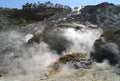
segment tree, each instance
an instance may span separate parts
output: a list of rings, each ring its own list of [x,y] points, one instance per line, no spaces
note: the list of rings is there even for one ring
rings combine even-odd
[[[54,4],[52,3],[50,3],[50,7],[54,7]]]
[[[33,4],[32,3],[28,3],[28,1],[26,4],[22,6],[24,10],[25,9],[29,9],[33,8]]]
[[[50,6],[48,5],[52,2],[48,1],[44,3],[46,6]]]
[[[26,4],[22,6],[24,10],[25,9],[29,9],[29,3],[27,2]]]
[[[48,1],[44,3],[37,2],[39,3],[28,3],[28,2],[24,5],[21,7],[24,9],[39,8],[44,7],[52,7],[61,8],[70,9],[70,7],[69,6],[65,6],[60,4],[55,4],[55,5],[49,1]]]
[[[47,7],[53,7],[55,5],[49,1],[48,1],[44,3]]]
[[[30,9],[31,9],[33,4],[31,3],[30,2],[28,6],[29,8]]]
[[[71,9],[69,6],[65,5],[64,8],[67,9]]]
[[[63,5],[59,4],[55,4],[55,7],[58,8],[63,8]]]
[[[32,6],[32,8],[37,8],[37,4],[35,2]]]
[[[41,7],[45,7],[45,6],[42,2],[39,6],[39,9]]]

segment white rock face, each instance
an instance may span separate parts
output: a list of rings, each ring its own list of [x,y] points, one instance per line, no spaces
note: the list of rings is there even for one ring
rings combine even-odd
[[[72,12],[75,16],[76,15],[81,13],[80,10],[85,7],[81,6],[76,6],[78,7],[74,7],[72,10]]]
[[[27,43],[29,39],[31,39],[33,36],[33,34],[29,34],[25,36],[25,42]]]
[[[74,7],[73,10],[74,11],[79,11],[84,7],[82,6],[76,6],[78,7]]]

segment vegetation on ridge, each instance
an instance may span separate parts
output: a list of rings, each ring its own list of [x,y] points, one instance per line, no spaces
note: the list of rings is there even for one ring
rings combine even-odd
[[[0,8],[0,13],[1,11],[0,15],[1,19],[2,17],[6,18],[6,19],[2,21],[0,18],[0,26],[2,26],[2,22],[6,22],[5,25],[11,27],[12,25],[21,26],[19,27],[24,26],[31,23],[41,21],[45,21],[43,20],[47,19],[55,14],[60,13],[65,10],[70,9],[70,8],[69,6],[65,6],[60,4],[54,4],[49,1],[48,1],[44,3],[37,2],[39,3],[28,3],[28,1],[25,5],[21,6],[24,8],[20,9],[14,9],[4,8]]]
[[[25,5],[21,6],[24,7],[21,9],[34,9],[38,8],[38,9],[42,7],[49,7],[58,8],[62,8],[67,9],[71,7],[65,5],[65,6],[61,4],[57,4],[59,3],[55,4],[49,1],[48,1],[44,3],[37,2],[39,3],[28,3],[28,1]]]

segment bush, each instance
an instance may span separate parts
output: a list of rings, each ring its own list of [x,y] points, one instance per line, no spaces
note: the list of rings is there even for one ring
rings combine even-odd
[[[1,28],[4,24],[3,19],[4,18],[0,17],[0,26]]]

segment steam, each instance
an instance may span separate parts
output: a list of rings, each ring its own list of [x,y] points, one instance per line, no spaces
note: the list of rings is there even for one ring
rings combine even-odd
[[[95,40],[97,40],[100,36],[102,34],[102,30],[100,28],[96,29],[82,28],[81,30],[77,30],[73,28],[69,28],[65,30],[64,35],[67,39],[67,40],[71,41],[72,44],[70,46],[67,51],[72,52],[72,51],[75,52],[73,51],[81,52],[89,54],[93,49],[93,47]]]
[[[47,67],[53,62],[59,58],[55,51],[51,50],[47,44],[43,41],[38,44],[34,43],[34,44],[30,46],[26,46],[26,44],[25,43],[34,35],[30,34],[25,35],[20,32],[16,31],[10,31],[8,32],[2,33],[0,36],[0,41],[1,47],[0,45],[1,51],[1,63],[0,72],[3,73],[10,75],[14,75],[19,74],[27,75],[32,74],[33,76],[35,75],[39,75],[45,71],[49,70],[48,69]],[[72,42],[71,43],[70,47],[66,48],[68,49],[64,51],[64,55],[65,54],[68,52],[73,52],[75,51],[80,52],[84,52],[88,54],[89,56],[90,51],[93,50],[93,45],[95,41],[95,40],[99,38],[102,32],[102,30],[98,28],[99,29],[91,29],[86,27],[79,30],[74,29],[76,28],[69,28],[63,29],[63,37],[65,37],[68,41]]]
[[[104,47],[105,48],[110,51],[114,54],[114,57],[118,62],[114,68],[115,68],[117,74],[118,72],[120,75],[120,53],[118,45],[114,43],[110,42],[108,43],[106,43]]]
[[[100,69],[110,69],[111,67],[108,60],[105,60],[101,63],[94,62],[93,64],[93,68]]]
[[[26,44],[30,38],[31,39],[33,36],[32,34],[26,34],[16,31],[8,31],[10,32],[5,32],[0,34],[0,72],[1,74],[5,74],[6,76],[21,75],[26,75],[31,77],[32,75],[32,79],[34,77],[39,77],[43,75],[45,73],[49,71],[49,70],[48,66],[53,63],[61,57],[55,52],[56,51],[50,49],[50,46],[43,41],[42,41],[38,44],[39,43],[34,43],[31,45],[26,45]],[[68,49],[64,50],[63,55],[66,54],[74,52],[84,53],[87,54],[87,59],[89,59],[90,53],[92,51],[94,51],[93,47],[96,40],[100,38],[100,37],[103,32],[101,28],[91,28],[87,26],[83,26],[82,24],[76,24],[83,27],[79,29],[73,28],[75,27],[67,28],[60,28],[62,32],[63,33],[58,33],[59,31],[56,30],[56,32],[61,35],[67,40],[71,43],[70,44],[67,48]],[[108,61],[106,60],[102,62],[104,63],[98,63],[94,62],[93,64],[93,68],[96,69],[110,69],[111,67]],[[110,50],[116,54],[116,58],[119,59],[119,53],[118,47],[116,44],[112,43],[108,43],[104,46],[106,47]],[[70,63],[67,63],[61,67],[61,70],[64,71],[71,69],[73,70],[74,64]],[[80,65],[79,62],[78,65]],[[54,41],[56,41],[55,39]]]
[[[118,50],[118,45],[115,44],[115,43],[109,42],[111,43],[106,43],[105,45],[108,50],[110,50],[116,54],[119,54],[116,56],[120,57],[119,52],[120,54],[119,48]]]
[[[30,75],[35,76],[40,75],[49,69],[46,67],[51,63],[55,61],[58,57],[55,53],[54,51],[50,50],[48,45],[46,43],[42,42],[39,44],[34,44],[31,46],[27,47],[25,44],[26,40],[25,41],[26,37],[26,36],[23,35],[19,32],[13,31],[9,31],[11,32],[3,33],[0,35],[1,44],[0,42],[1,53],[0,56],[1,54],[0,69],[0,73],[4,74],[13,75]],[[29,36],[28,37],[29,39]]]

